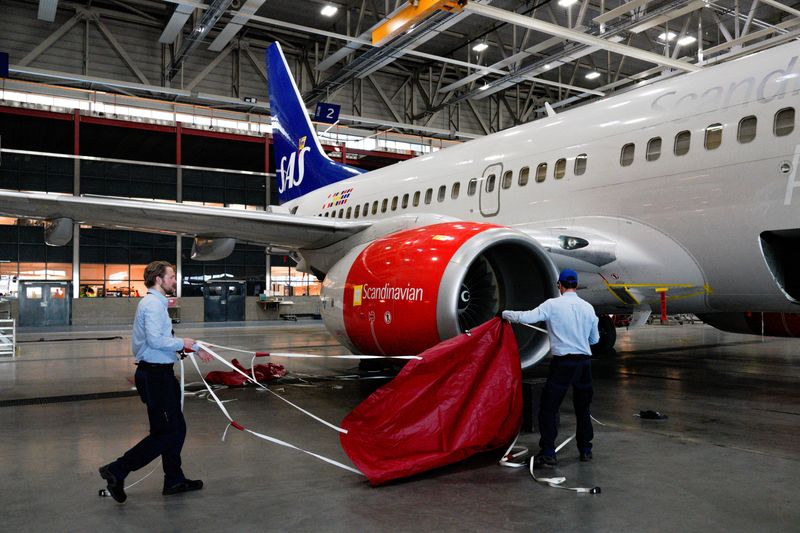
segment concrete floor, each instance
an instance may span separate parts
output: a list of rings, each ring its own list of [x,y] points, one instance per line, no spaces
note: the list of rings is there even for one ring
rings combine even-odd
[[[233,431],[224,443],[219,440],[227,422],[212,402],[187,396],[185,412],[189,428],[183,456],[186,474],[207,484],[201,492],[163,498],[160,465],[152,476],[130,489],[124,506],[97,495],[104,486],[96,468],[118,456],[148,431],[144,406],[131,394],[133,369],[127,329],[73,328],[67,331],[23,330],[20,358],[0,361],[0,515],[3,531],[217,531],[221,529],[296,531],[798,531],[800,511],[794,491],[800,479],[800,340],[729,335],[699,324],[678,327],[649,326],[619,333],[616,357],[596,358],[594,416],[606,425],[595,427],[595,461],[580,464],[572,444],[560,453],[560,467],[571,485],[603,487],[601,495],[581,495],[537,485],[525,470],[497,467],[498,453],[481,455],[458,465],[375,489],[360,477],[302,454]],[[235,417],[254,429],[349,464],[333,431],[301,415],[276,398],[253,389],[224,389],[220,394]],[[318,322],[223,325],[181,324],[177,333],[242,348],[329,354],[344,353]],[[338,422],[382,381],[319,380],[353,373],[352,362],[283,360],[290,373],[317,376],[310,385],[280,384],[272,389],[327,420]],[[569,401],[565,401],[560,440],[571,434],[574,422]],[[648,421],[632,416],[645,408],[669,414],[668,421]],[[538,436],[523,433],[521,443],[535,449]],[[149,467],[128,477],[129,484],[149,471]],[[69,394],[68,402],[47,400]],[[546,364],[532,373],[542,377]],[[211,363],[203,371],[223,368]]]

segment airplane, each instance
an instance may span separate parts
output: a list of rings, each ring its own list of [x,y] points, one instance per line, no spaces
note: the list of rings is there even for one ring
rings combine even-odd
[[[638,325],[665,302],[671,313],[694,313],[713,326],[729,331],[800,336],[800,268],[800,180],[796,179],[800,150],[796,111],[800,106],[800,48],[793,42],[725,63],[652,83],[572,109],[481,138],[367,173],[330,159],[323,150],[278,42],[266,51],[280,205],[259,212],[115,198],[73,196],[31,192],[0,191],[2,215],[45,219],[47,244],[68,244],[74,223],[142,231],[167,231],[194,236],[193,259],[225,258],[238,239],[292,252],[300,270],[322,278],[321,311],[326,328],[352,352],[386,356],[415,354],[497,316],[502,309],[529,309],[556,295],[558,270],[570,267],[580,273],[579,294],[593,305],[601,320],[600,351],[612,348],[617,334],[609,314],[628,313]],[[514,325],[523,368],[530,368],[548,354],[546,334]]]

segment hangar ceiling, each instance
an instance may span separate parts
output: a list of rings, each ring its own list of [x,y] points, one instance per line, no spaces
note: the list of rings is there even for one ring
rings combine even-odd
[[[800,37],[800,1],[752,0],[470,0],[458,11],[436,11],[381,46],[373,46],[369,35],[376,26],[395,17],[407,3],[387,0],[90,0],[83,2],[59,0],[0,0],[5,15],[0,22],[0,50],[11,53],[11,79],[85,88],[256,114],[268,114],[263,50],[271,41],[280,41],[292,66],[305,102],[311,109],[318,100],[342,104],[342,122],[361,127],[443,137],[482,135],[535,119],[545,113],[545,101],[556,110],[576,105],[631,87],[634,83],[695,70]]]

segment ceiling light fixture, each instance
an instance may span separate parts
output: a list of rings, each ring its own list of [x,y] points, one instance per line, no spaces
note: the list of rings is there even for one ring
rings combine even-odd
[[[601,74],[600,73],[596,71],[594,71],[587,73],[585,76],[586,79],[592,80],[597,78],[601,76]]]
[[[671,41],[675,39],[676,35],[674,32],[662,32],[658,37],[659,40],[664,41]]]
[[[681,46],[687,46],[692,44],[696,42],[698,40],[693,36],[689,35],[682,38],[677,41],[677,44]]]
[[[324,6],[321,11],[320,13],[324,16],[328,17],[332,17],[334,15],[338,12],[338,8],[335,6],[328,4],[328,5]]]
[[[477,52],[482,52],[488,49],[489,45],[484,42],[482,42],[473,46],[472,49]]]
[[[569,7],[573,5],[579,1],[577,0],[559,0],[558,5],[562,7]]]

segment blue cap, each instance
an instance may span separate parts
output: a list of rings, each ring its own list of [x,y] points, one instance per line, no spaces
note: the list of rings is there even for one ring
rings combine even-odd
[[[569,282],[574,283],[578,283],[578,277],[577,273],[573,270],[569,269],[565,269],[561,271],[558,282],[567,283]]]

